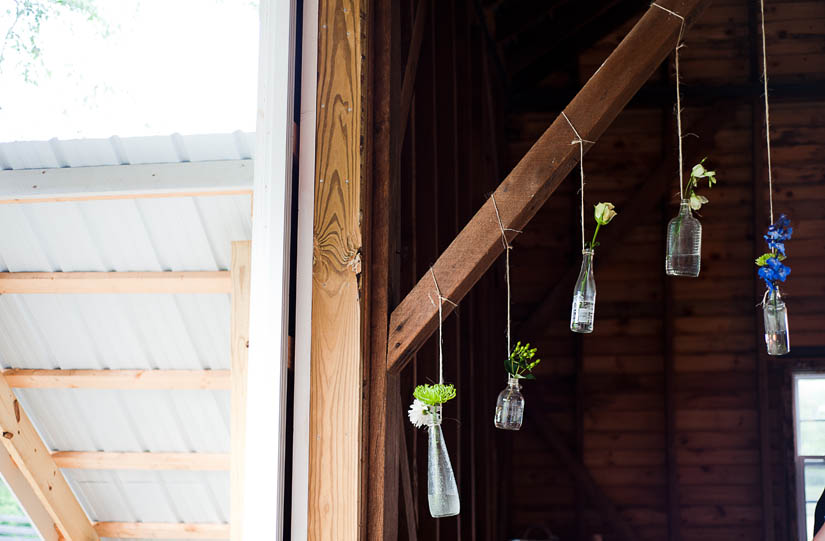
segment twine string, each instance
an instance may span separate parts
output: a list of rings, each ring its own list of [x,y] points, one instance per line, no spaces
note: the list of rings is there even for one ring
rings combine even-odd
[[[580,168],[580,210],[581,232],[582,251],[584,252],[586,248],[585,233],[584,206],[584,189],[585,183],[584,179],[583,158],[583,151],[584,143],[594,144],[594,141],[585,140],[582,138],[564,111],[562,111],[562,115],[570,126],[575,135],[576,139],[571,142],[571,144],[578,144],[580,151],[579,170]]]
[[[681,102],[679,51],[684,46],[682,42],[685,28],[685,18],[679,14],[654,2],[651,5],[660,9],[679,19],[681,23],[677,42],[674,53],[675,61],[676,99],[677,121],[678,149],[678,157],[680,197],[683,201],[685,197],[683,177],[684,176],[683,149],[683,140],[681,114],[682,113]]]
[[[495,199],[494,194],[491,194],[491,199],[493,203],[496,216],[501,231],[502,241],[505,252],[505,275],[507,298],[507,325],[506,329],[507,347],[507,355],[509,356],[511,352],[511,299],[510,276],[510,251],[512,248],[506,236],[506,232],[509,231],[517,233],[521,233],[523,231],[504,227]]]
[[[765,24],[765,17],[764,0],[760,0],[762,40],[763,86],[765,111],[766,133],[766,146],[769,190],[769,201],[770,223],[774,224],[773,200],[772,177],[771,154],[770,117],[769,107],[768,86],[767,58],[766,47]]]
[[[433,279],[438,299],[438,304],[437,306],[439,319],[438,322],[438,362],[439,384],[444,384],[443,373],[443,334],[442,330],[443,324],[443,302],[446,301],[454,306],[458,306],[454,302],[442,295],[432,267],[431,265],[430,269],[431,275]],[[431,297],[430,301],[435,304]]]

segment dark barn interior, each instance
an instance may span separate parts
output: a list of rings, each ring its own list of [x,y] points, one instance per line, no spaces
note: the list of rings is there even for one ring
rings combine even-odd
[[[578,169],[574,169],[511,244],[513,338],[537,345],[541,361],[534,381],[524,382],[525,422],[520,432],[497,431],[492,424],[496,396],[506,383],[506,302],[504,257],[499,257],[444,322],[445,381],[456,383],[458,398],[444,407],[444,430],[461,493],[462,513],[455,518],[434,520],[427,511],[427,435],[404,420],[398,488],[398,536],[404,540],[505,539],[726,541],[811,539],[804,526],[805,504],[795,448],[794,374],[825,371],[825,278],[821,261],[825,253],[825,2],[818,0],[769,1],[765,7],[775,208],[793,219],[794,235],[788,246],[792,273],[783,289],[790,310],[791,354],[780,358],[766,355],[759,305],[764,289],[752,260],[764,251],[763,232],[769,223],[759,3],[752,0],[715,0],[685,33],[681,59],[683,119],[686,169],[705,156],[719,178],[700,214],[703,230],[701,275],[694,279],[664,276],[665,225],[678,210],[678,176],[673,57],[672,53],[584,156],[586,209],[603,200],[615,203],[619,216],[602,231],[595,258],[598,295],[594,333],[582,336],[568,330],[571,295],[580,264]],[[399,34],[390,75],[401,90],[401,110],[408,102],[410,114],[398,146],[399,181],[394,220],[397,281],[391,295],[391,307],[402,300],[651,5],[645,1],[402,0],[393,15]],[[434,334],[399,375],[403,408],[417,383],[436,380],[437,338]]]

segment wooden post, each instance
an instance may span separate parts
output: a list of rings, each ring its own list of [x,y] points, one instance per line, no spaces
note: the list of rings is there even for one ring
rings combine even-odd
[[[249,241],[232,242],[232,260],[231,264],[232,292],[231,315],[231,431],[230,476],[231,495],[230,506],[230,536],[232,541],[243,541],[243,495],[245,439],[246,431],[246,408],[248,365],[250,281],[251,245]]]
[[[362,142],[367,117],[363,107],[369,102],[364,92],[368,50],[365,45],[368,0],[320,0],[319,4],[317,114],[314,210],[314,259],[312,293],[310,417],[308,539],[347,541],[359,538],[361,510],[365,504],[361,486],[362,394],[366,312],[362,288],[362,240],[363,236],[365,156]]]

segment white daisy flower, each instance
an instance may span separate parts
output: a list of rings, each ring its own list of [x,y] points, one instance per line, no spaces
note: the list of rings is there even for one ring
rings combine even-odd
[[[429,406],[417,399],[415,399],[409,408],[408,414],[410,422],[417,428],[427,425],[427,426],[431,425],[433,421]]]

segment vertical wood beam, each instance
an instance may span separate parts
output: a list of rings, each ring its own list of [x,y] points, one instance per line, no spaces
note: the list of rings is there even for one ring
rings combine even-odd
[[[362,377],[363,372],[365,305],[362,301],[361,270],[364,205],[365,157],[364,148],[366,113],[369,101],[365,91],[365,68],[371,60],[363,41],[367,34],[368,0],[320,0],[319,5],[317,111],[314,213],[314,263],[313,267],[310,420],[308,538],[315,540],[353,541],[359,538],[361,510],[364,503],[361,483]]]
[[[28,482],[32,490],[51,517],[63,537],[68,541],[98,541],[99,537],[83,509],[51,456],[47,447],[38,434],[4,377],[0,376],[0,428],[3,436],[0,440],[13,461]]]
[[[399,84],[398,61],[398,21],[400,16],[398,3],[390,0],[374,0],[374,23],[372,35],[374,97],[372,133],[373,147],[373,171],[369,196],[371,200],[367,223],[369,234],[369,248],[365,260],[369,262],[369,272],[365,284],[366,298],[369,303],[369,379],[367,407],[367,448],[365,468],[367,475],[367,539],[374,541],[393,541],[398,535],[399,454],[398,427],[400,417],[399,378],[386,371],[388,325],[391,291],[391,271],[395,248],[394,222],[397,215],[392,215],[394,196],[398,190],[398,88]]]
[[[230,348],[231,360],[231,431],[230,476],[231,497],[230,502],[230,536],[232,541],[243,541],[243,486],[245,471],[246,402],[247,396],[249,326],[251,241],[232,242],[231,276],[232,280]]]

